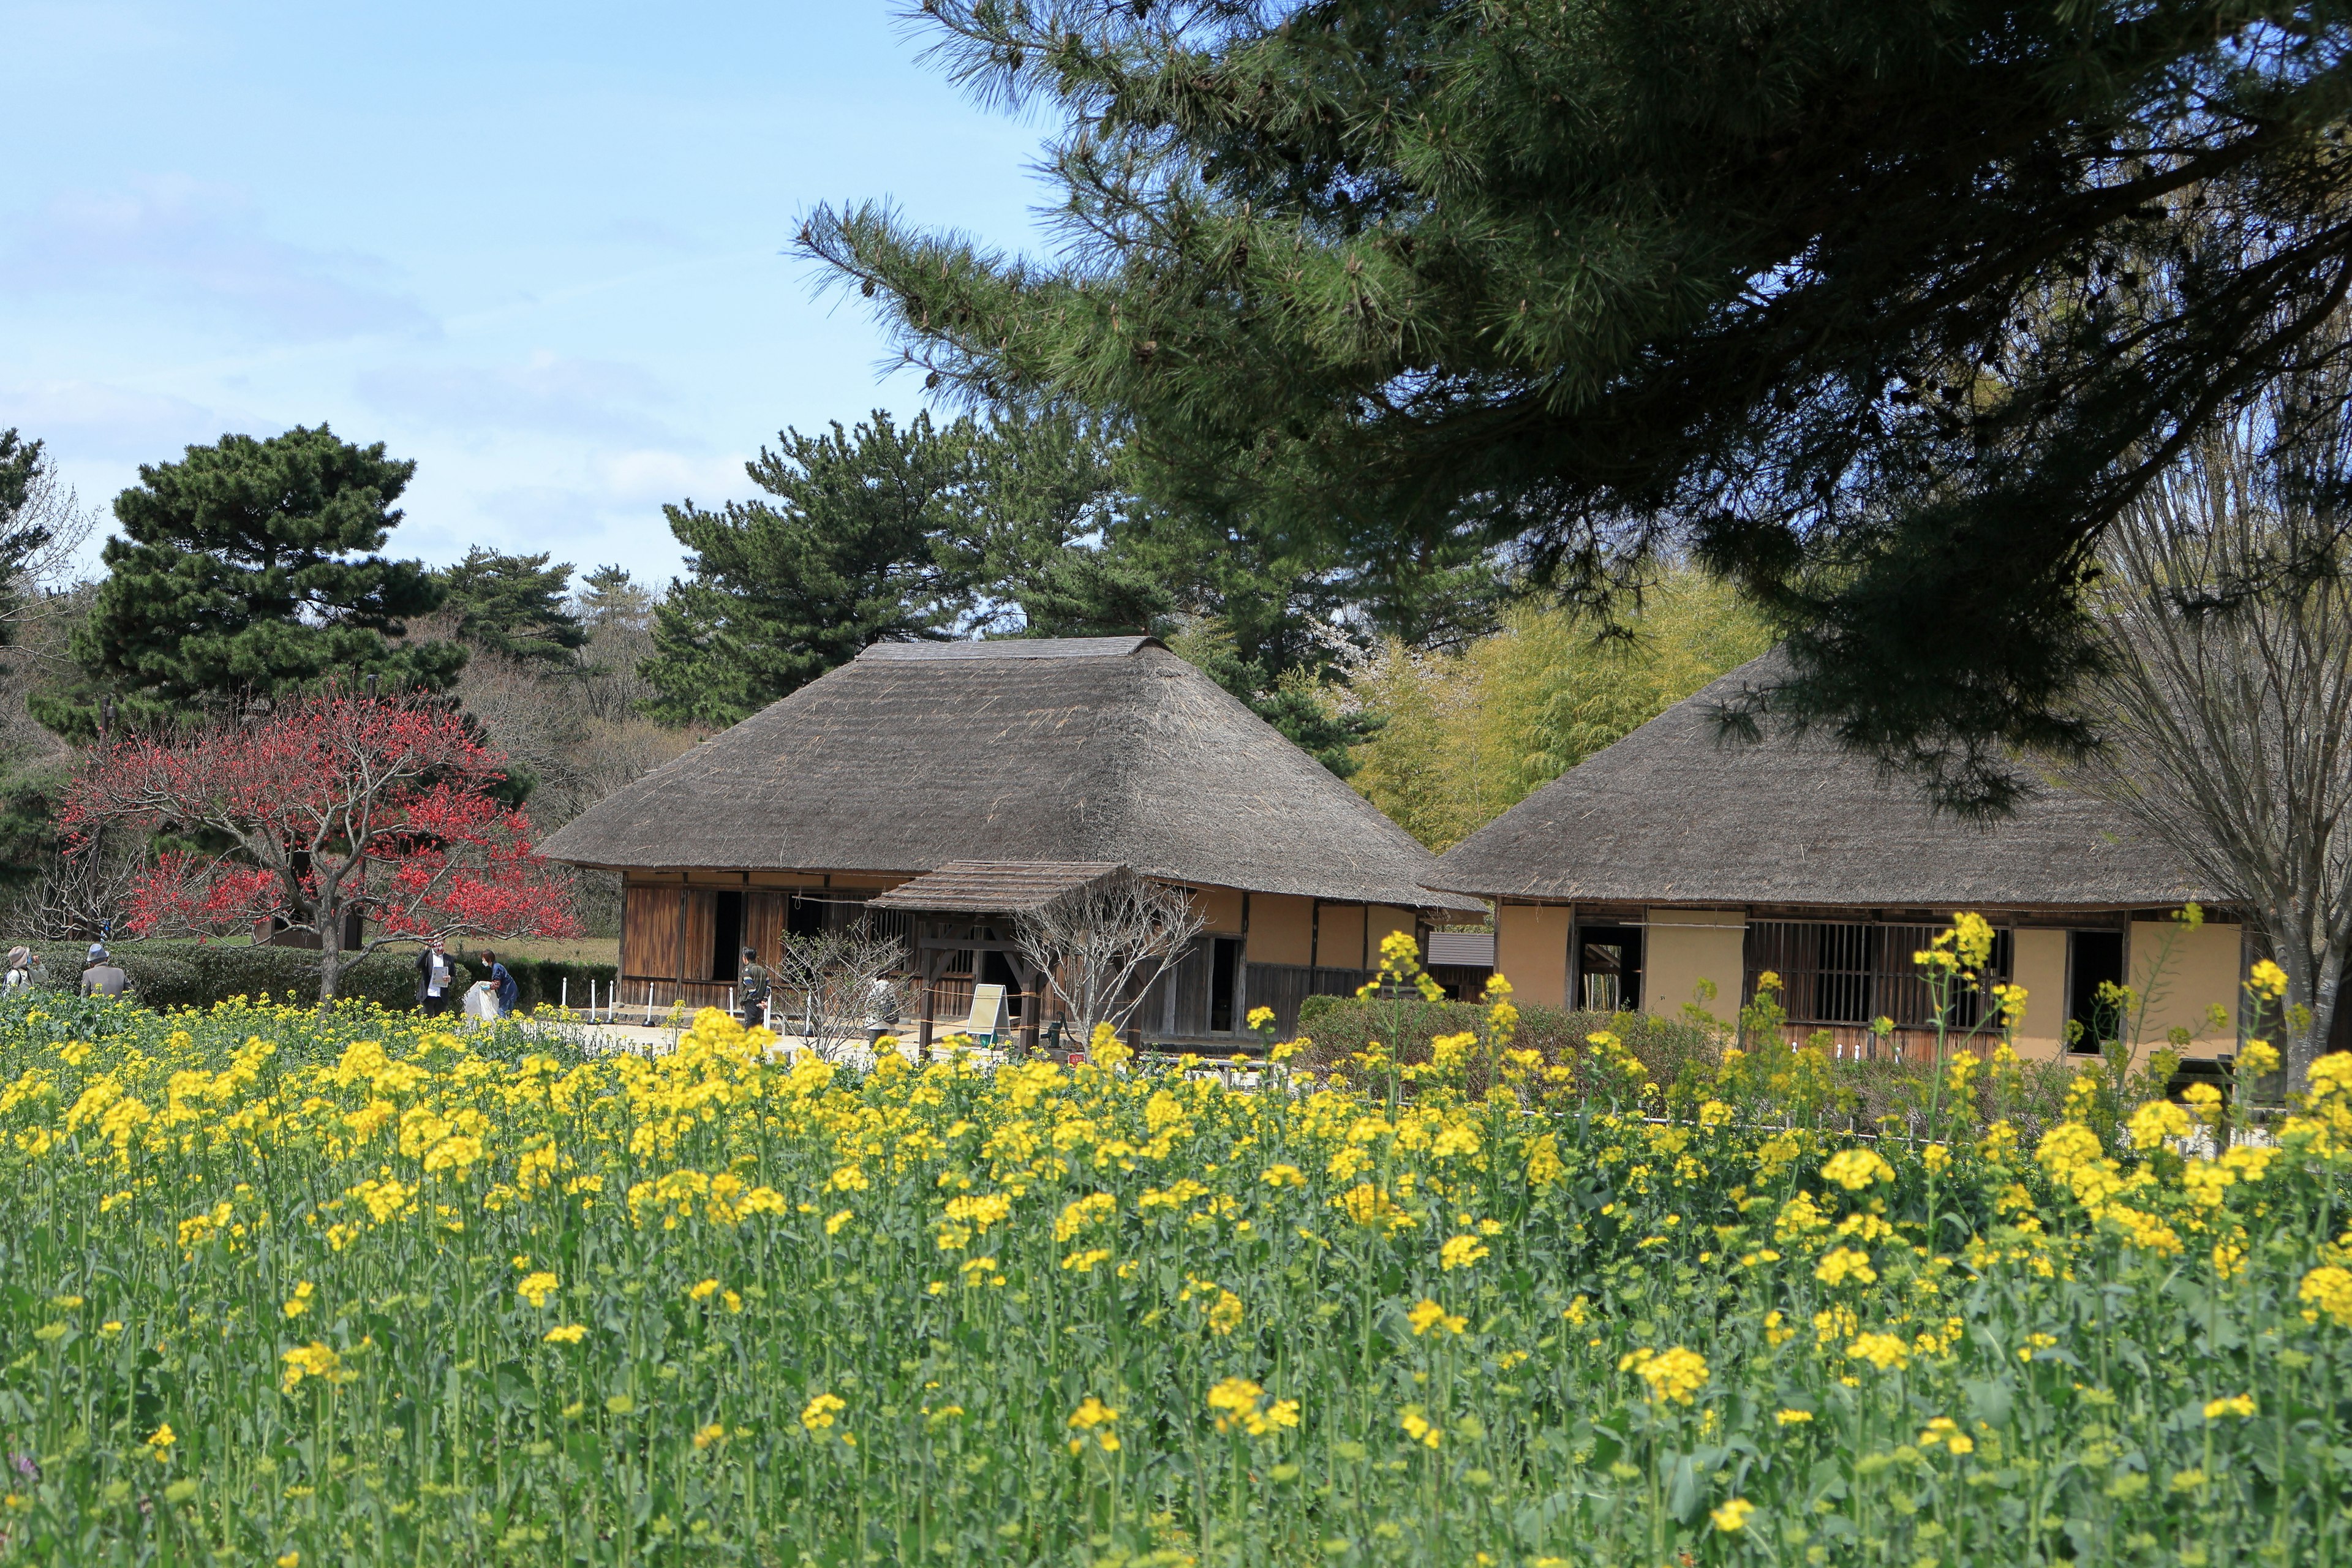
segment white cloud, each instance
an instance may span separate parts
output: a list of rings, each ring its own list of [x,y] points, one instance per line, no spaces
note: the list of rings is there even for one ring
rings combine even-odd
[[[455,431],[530,430],[605,440],[643,443],[674,437],[674,433],[647,411],[670,401],[665,387],[643,367],[625,363],[563,356],[541,349],[521,364],[490,365],[411,363],[382,366],[361,374],[356,384],[359,395],[376,408],[429,427]]]
[[[690,498],[704,505],[751,494],[755,488],[743,470],[744,458],[710,457],[671,450],[646,448],[617,453],[595,459],[596,479],[610,500],[626,503],[678,502]]]
[[[61,461],[143,462],[175,458],[185,445],[216,440],[225,430],[235,427],[212,407],[187,399],[98,381],[50,380],[0,385],[0,427],[17,426],[26,437],[40,438]]]
[[[37,212],[16,218],[17,238],[0,251],[0,283],[26,292],[110,294],[129,285],[176,305],[223,315],[282,340],[321,341],[377,332],[434,333],[438,325],[413,296],[391,286],[383,262],[356,253],[320,251],[272,238],[249,198],[234,188],[173,175],[136,180],[122,189],[61,193]]]

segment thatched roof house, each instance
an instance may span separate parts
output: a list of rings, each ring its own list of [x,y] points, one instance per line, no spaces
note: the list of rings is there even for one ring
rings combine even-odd
[[[2087,1014],[2099,980],[2146,979],[2163,952],[2168,980],[2148,1033],[2158,1038],[2177,1020],[2202,1033],[2209,1003],[2234,1008],[2241,932],[2230,924],[2177,936],[2168,915],[2186,900],[2212,896],[2168,853],[2102,803],[2053,785],[2028,800],[2011,821],[1984,828],[1932,812],[1911,788],[1824,740],[1777,738],[1748,745],[1727,741],[1717,716],[1725,704],[1779,673],[1775,655],[1739,668],[1539,791],[1443,857],[1442,885],[1498,900],[1498,964],[1524,994],[1675,1014],[1705,980],[1719,988],[1714,1010],[1727,1016],[1767,969],[1782,976],[1791,1019],[1857,1044],[1872,1019],[1922,1025],[1930,1005],[1909,956],[1961,909],[1983,912],[2000,930],[1997,960],[2030,994],[2026,1037],[2055,1053],[2067,1019]]]
[[[1233,1031],[1250,997],[1290,1012],[1312,990],[1350,988],[1390,928],[1413,929],[1423,910],[1477,910],[1476,901],[1429,889],[1437,862],[1402,829],[1192,667],[1149,637],[882,644],[620,791],[553,835],[542,848],[551,858],[622,871],[627,886],[622,964],[628,991],[710,1000],[732,980],[740,944],[768,953],[782,932],[841,919],[880,892],[953,861],[1100,863],[1199,889],[1210,931],[1152,1033],[1201,1038]],[[963,986],[990,962],[980,949]]]

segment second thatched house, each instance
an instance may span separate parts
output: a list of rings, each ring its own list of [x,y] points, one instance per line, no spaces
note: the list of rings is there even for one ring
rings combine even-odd
[[[1891,1019],[1902,1044],[1919,1044],[1932,1008],[1912,957],[1961,910],[1981,912],[1996,926],[1995,973],[2030,992],[2021,1048],[2046,1057],[2063,1050],[2071,1022],[2094,1026],[2100,982],[2131,982],[2149,999],[2139,1037],[2159,1043],[2174,1026],[2188,1028],[2200,1055],[2231,1049],[2243,962],[2241,927],[2221,917],[2187,931],[2172,917],[2185,900],[2211,896],[2166,852],[2099,802],[2053,787],[2030,799],[2013,820],[1985,829],[1931,813],[1904,784],[1883,780],[1870,763],[1819,741],[1726,744],[1717,717],[1723,705],[1778,673],[1769,655],[1736,670],[1538,792],[1443,857],[1440,885],[1497,900],[1497,965],[1525,999],[1675,1015],[1712,984],[1711,1010],[1727,1018],[1773,972],[1798,1036],[1827,1029],[1843,1050],[1873,1049],[1874,1021]]]
[[[1431,916],[1483,911],[1474,900],[1430,889],[1437,861],[1380,812],[1189,664],[1150,637],[882,644],[603,801],[546,841],[550,858],[623,874],[623,997],[716,1005],[729,994],[744,945],[771,962],[782,937],[845,924],[880,894],[960,862],[934,885],[963,935],[924,974],[929,1013],[955,1018],[978,982],[1006,984],[1019,1022],[1036,1018],[1007,930],[982,918],[992,902],[1009,910],[1035,887],[1117,867],[1194,890],[1206,929],[1183,963],[1145,1000],[1135,1022],[1148,1039],[1211,1042],[1244,1034],[1248,1009],[1270,1005],[1286,1030],[1305,995],[1351,992],[1375,965],[1386,932],[1423,929]],[[915,937],[908,912],[884,907],[866,918]]]

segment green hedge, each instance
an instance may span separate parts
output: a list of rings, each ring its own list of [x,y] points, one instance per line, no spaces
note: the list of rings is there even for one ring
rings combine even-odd
[[[1314,1043],[1302,1058],[1312,1065],[1329,1065],[1364,1048],[1371,1040],[1381,1040],[1404,1062],[1426,1062],[1433,1037],[1481,1029],[1487,1009],[1476,1003],[1423,1002],[1418,998],[1360,1000],[1351,996],[1312,996],[1301,1003],[1299,1027]],[[1717,1051],[1706,1032],[1684,1022],[1650,1016],[1576,1012],[1540,1004],[1521,1004],[1514,1045],[1541,1051],[1547,1062],[1558,1062],[1582,1047],[1590,1033],[1613,1028],[1661,1084],[1675,1082],[1685,1063],[1713,1063]]]
[[[308,1001],[317,997],[320,964],[316,952],[291,947],[127,942],[109,947],[142,1002],[154,1007],[208,1006],[238,995]],[[339,994],[403,1011],[415,1007],[417,948],[387,948],[345,965],[339,979]],[[517,981],[520,1010],[556,1005],[568,977],[574,1003],[584,1007],[588,982],[593,978],[602,992],[617,975],[614,966],[517,958],[504,961]],[[37,945],[52,985],[69,991],[78,989],[88,943]],[[488,971],[460,952],[452,953],[458,992]]]

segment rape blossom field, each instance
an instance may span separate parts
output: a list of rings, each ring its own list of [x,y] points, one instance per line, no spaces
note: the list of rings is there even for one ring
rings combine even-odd
[[[1902,1129],[1852,1131],[1821,1055],[1773,1047],[1663,1087],[1606,1031],[1565,1062],[1518,1050],[1507,1000],[1410,1067],[1376,1051],[1319,1079],[1277,1065],[1254,1089],[1131,1062],[1109,1044],[1085,1068],[885,1058],[866,1074],[768,1058],[765,1039],[707,1012],[670,1056],[483,1055],[463,1037],[385,1013],[228,1005],[202,1015],[13,1005],[0,1016],[2,1555],[43,1563],[1357,1564],[2326,1563],[2352,1551],[2342,1372],[2352,1322],[2342,1177],[2352,1158],[2352,1074],[2331,1058],[2273,1139],[2231,1142],[2205,1126],[2218,1104],[2131,1103],[2121,1070],[2085,1072],[2058,1121],[2021,1122],[2013,1058],[1958,1049]]]

